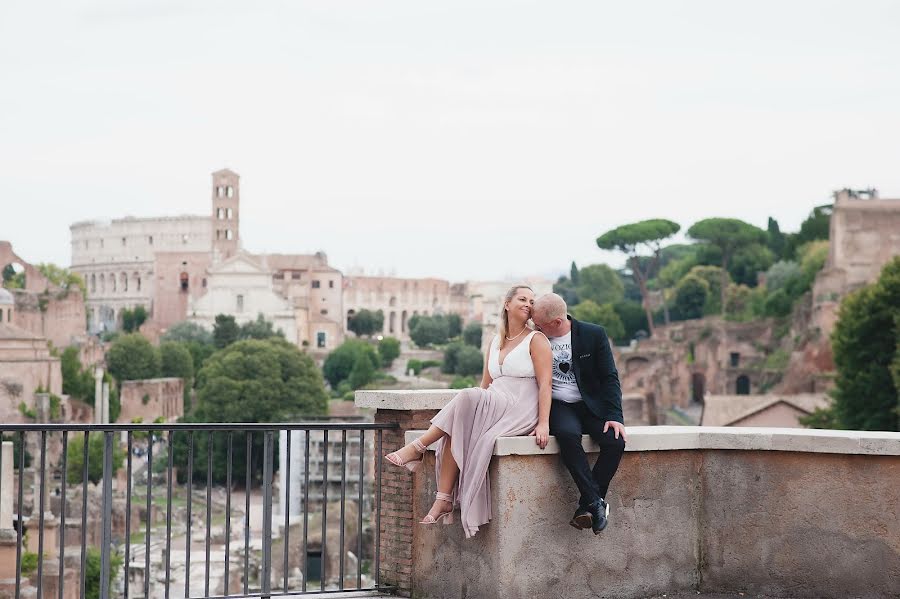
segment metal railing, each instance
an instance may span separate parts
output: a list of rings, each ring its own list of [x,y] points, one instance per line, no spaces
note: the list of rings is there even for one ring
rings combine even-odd
[[[3,439],[14,443],[13,477],[2,462],[10,457],[0,450],[0,498],[12,503],[14,488],[16,495],[13,522],[0,522],[0,529],[15,529],[15,598],[21,597],[24,589],[25,530],[37,534],[36,599],[44,599],[44,586],[51,587],[59,599],[70,596],[65,573],[77,568],[78,598],[168,599],[172,597],[266,597],[355,590],[388,590],[379,583],[379,559],[381,476],[377,460],[382,454],[382,432],[397,425],[356,422],[306,422],[270,424],[0,424]],[[54,534],[58,549],[58,580],[49,586],[45,578],[45,529]],[[99,543],[99,592],[88,592],[88,529]],[[67,527],[78,527],[66,518],[78,505],[67,498],[73,486],[81,489],[79,537],[67,555]],[[204,532],[202,588],[192,575],[192,555],[201,549],[191,533]],[[58,474],[58,532],[53,530],[48,491]],[[273,511],[276,460],[279,468],[281,522]],[[34,477],[31,513],[25,522],[27,474]],[[115,489],[117,462],[125,469],[124,489]],[[26,468],[29,447],[40,454],[36,468]],[[336,573],[327,548],[335,539],[338,545]],[[124,499],[124,529],[114,526],[118,509]],[[165,527],[154,527],[155,513],[164,507]],[[231,500],[243,483],[243,507]],[[95,503],[88,498],[99,487],[99,523]],[[48,464],[48,441],[59,457]],[[237,515],[243,528],[243,539],[231,522]],[[315,518],[320,519],[321,531],[310,530]],[[144,523],[132,523],[134,507]],[[194,504],[205,505],[205,512],[193,513]],[[329,450],[341,453],[339,462],[329,456]],[[213,539],[213,525],[225,531]],[[194,491],[195,483],[204,487],[205,494]],[[329,520],[329,508],[340,512]],[[165,485],[164,503],[158,491]],[[281,453],[276,454],[276,432]],[[281,556],[272,552],[279,543]],[[355,507],[355,518],[346,516]]]

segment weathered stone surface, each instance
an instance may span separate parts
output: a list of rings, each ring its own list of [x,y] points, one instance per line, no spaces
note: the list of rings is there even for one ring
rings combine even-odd
[[[358,407],[367,408],[375,408],[381,410],[422,410],[431,409],[438,410],[445,406],[459,391],[453,390],[400,390],[384,391],[378,390],[364,391],[360,390],[355,393],[355,402]]]

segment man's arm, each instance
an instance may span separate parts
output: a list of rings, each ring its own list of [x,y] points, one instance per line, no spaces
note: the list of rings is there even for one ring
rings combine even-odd
[[[622,396],[620,383],[609,339],[604,330],[603,335],[598,335],[596,351],[598,370],[598,375],[600,398],[605,402],[607,409],[607,419],[624,424],[622,408]]]

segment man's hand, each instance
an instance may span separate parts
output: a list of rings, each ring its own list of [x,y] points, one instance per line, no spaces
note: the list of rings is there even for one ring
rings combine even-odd
[[[616,421],[606,421],[603,430],[605,434],[610,427],[614,430],[614,435],[617,440],[621,434],[622,439],[627,442],[627,438],[624,425]]]
[[[536,443],[541,449],[545,449],[548,443],[549,433],[549,425],[539,423],[529,434],[529,436],[535,436]]]

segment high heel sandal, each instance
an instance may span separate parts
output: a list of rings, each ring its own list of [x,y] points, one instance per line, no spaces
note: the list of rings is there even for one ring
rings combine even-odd
[[[406,467],[410,472],[415,472],[422,463],[423,461],[423,457],[427,449],[417,438],[412,443],[413,447],[420,455],[419,459],[403,461],[399,456],[397,452],[393,452],[384,456],[384,459],[397,466]]]
[[[418,523],[423,524],[434,524],[441,523],[447,525],[453,523],[453,503],[451,494],[443,493],[439,491],[435,493],[436,500],[440,500],[448,502],[451,504],[449,511],[441,512],[436,516],[432,516],[431,514],[426,515],[424,519]]]

